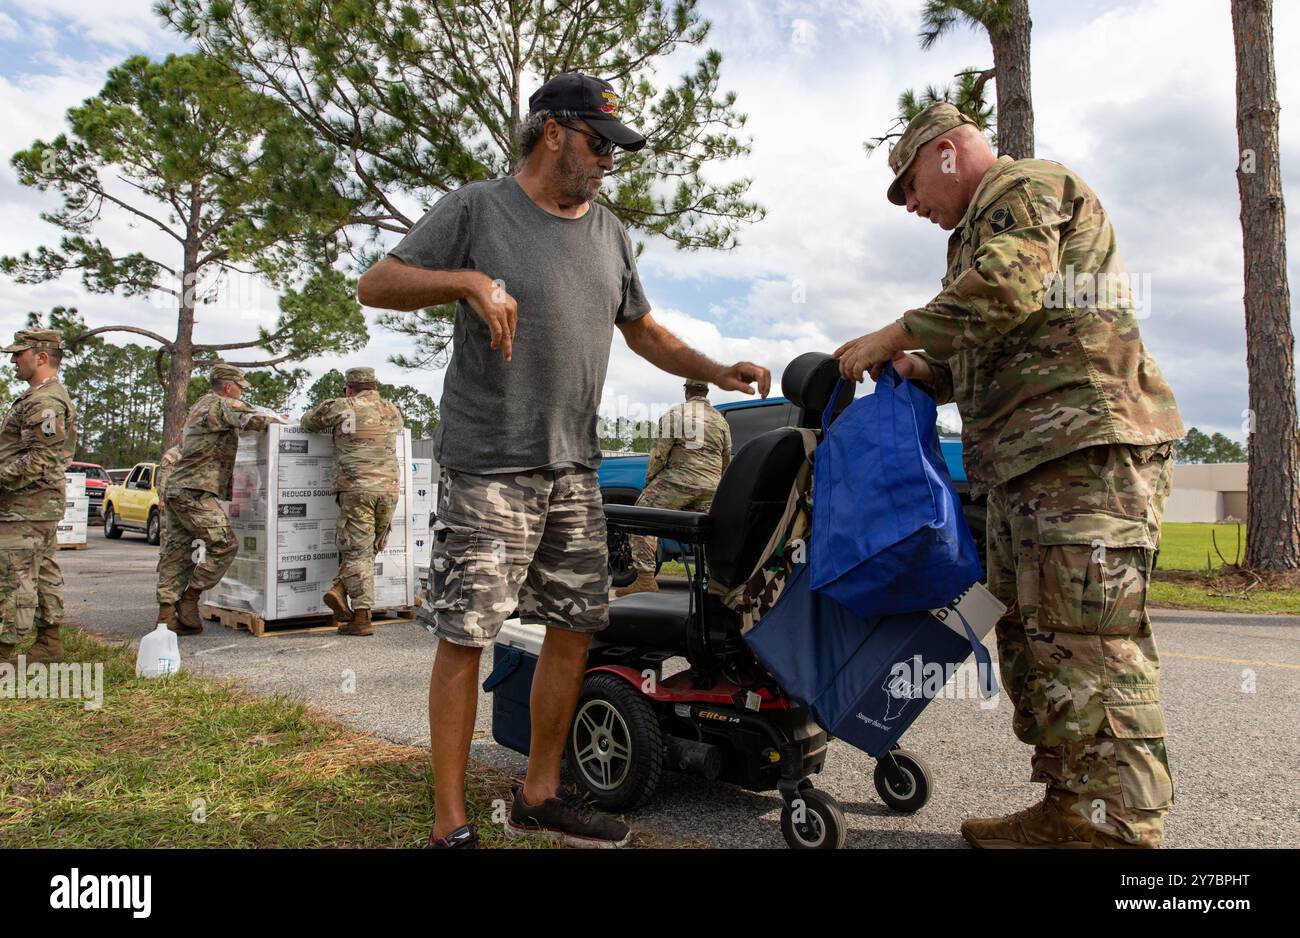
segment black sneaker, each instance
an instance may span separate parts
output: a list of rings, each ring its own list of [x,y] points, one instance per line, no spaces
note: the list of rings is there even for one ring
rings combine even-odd
[[[522,786],[515,786],[513,804],[504,832],[511,838],[532,837],[546,837],[565,846],[584,848],[615,848],[625,846],[630,839],[630,828],[622,822],[597,810],[580,796],[562,785],[558,790],[557,796],[534,806],[525,805]]]
[[[431,833],[426,847],[432,849],[474,849],[480,847],[474,826],[467,824],[454,831],[445,838],[435,839]]]

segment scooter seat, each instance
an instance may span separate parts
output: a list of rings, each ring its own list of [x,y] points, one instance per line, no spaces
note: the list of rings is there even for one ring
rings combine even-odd
[[[687,590],[663,590],[656,593],[636,593],[612,601],[609,608],[610,625],[596,635],[597,640],[605,644],[625,645],[685,655],[687,647],[687,630],[690,617],[691,593]]]

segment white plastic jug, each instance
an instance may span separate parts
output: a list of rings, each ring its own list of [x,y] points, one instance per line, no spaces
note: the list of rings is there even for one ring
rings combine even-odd
[[[164,623],[160,623],[154,631],[144,636],[140,643],[136,665],[136,677],[155,678],[178,672],[182,668],[177,637]]]

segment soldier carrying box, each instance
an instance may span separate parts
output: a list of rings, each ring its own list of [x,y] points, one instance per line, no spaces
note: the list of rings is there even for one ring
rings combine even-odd
[[[339,553],[339,573],[323,600],[334,614],[339,634],[365,636],[372,635],[371,613],[374,605],[374,558],[386,545],[399,493],[399,482],[396,441],[405,424],[400,409],[380,396],[373,368],[352,368],[346,374],[346,396],[321,402],[302,417],[301,426],[309,432],[333,431],[333,486],[340,510],[335,539]]]
[[[229,521],[218,500],[230,500],[233,470],[240,431],[262,432],[278,418],[260,412],[240,399],[249,386],[242,369],[220,362],[211,369],[211,390],[197,401],[186,418],[181,453],[166,480],[162,545],[158,567],[159,622],[180,634],[197,634],[203,630],[197,602],[202,592],[220,583],[239,549]]]

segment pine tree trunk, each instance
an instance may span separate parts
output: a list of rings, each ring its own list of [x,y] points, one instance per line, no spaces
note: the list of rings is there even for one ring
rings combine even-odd
[[[168,369],[164,413],[163,452],[181,442],[185,420],[188,412],[188,390],[193,368],[193,337],[195,302],[197,290],[197,271],[198,249],[197,244],[187,243],[185,247],[185,258],[183,266],[182,295],[178,311],[178,326],[176,338],[171,348]]]
[[[1240,193],[1243,240],[1249,405],[1251,413],[1248,482],[1248,524],[1245,565],[1258,570],[1300,570],[1300,429],[1297,425],[1296,381],[1285,246],[1285,212],[1279,161],[1279,128],[1272,26],[1272,0],[1231,0],[1237,70],[1238,135],[1241,152],[1237,175]]]
[[[1000,155],[1008,155],[1016,159],[1034,157],[1034,124],[1031,85],[1030,52],[1031,24],[1027,0],[1011,0],[1011,20],[1006,29],[989,33],[994,59],[997,119],[997,140]]]

